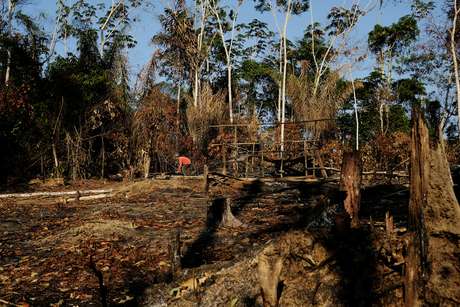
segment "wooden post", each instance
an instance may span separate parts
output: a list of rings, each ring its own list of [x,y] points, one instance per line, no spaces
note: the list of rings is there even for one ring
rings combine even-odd
[[[306,141],[304,141],[304,161],[305,175],[307,178],[308,174],[308,163],[307,152],[307,148]]]
[[[313,145],[311,149],[312,152],[311,153],[313,164],[313,175],[316,179],[316,170],[317,166],[316,159],[313,152],[315,151],[315,146]]]
[[[224,143],[222,146],[222,153],[223,167],[222,172],[225,176],[227,173],[227,169],[226,152],[226,146]]]
[[[208,167],[205,163],[203,173],[204,185],[203,183],[204,192],[207,193],[209,189],[208,174],[209,172]]]
[[[245,178],[248,178],[249,166],[249,157],[246,157],[245,162]]]
[[[261,176],[263,179],[264,175],[264,145],[261,141],[261,161],[260,165],[261,169]]]
[[[284,162],[284,151],[281,152],[281,157],[280,172],[280,177],[283,178],[284,174],[284,168],[283,170]]]
[[[352,152],[344,152],[343,157],[341,175],[341,184],[340,186],[341,190],[346,192],[346,197],[344,201],[344,206],[351,219],[351,226],[355,228],[359,227],[359,212],[360,198],[361,176],[362,176],[360,155],[359,151],[354,151]]]
[[[320,168],[321,174],[323,178],[328,178],[327,172],[324,166],[321,155],[320,155],[319,151],[316,151],[315,154],[316,154],[316,158],[318,161],[319,166]]]
[[[234,130],[234,144],[232,152],[233,152],[232,156],[233,164],[233,168],[234,174],[232,174],[236,177],[238,177],[238,171],[239,173],[238,164],[238,147],[237,143],[238,141],[237,132],[237,128],[235,125]]]
[[[253,143],[252,148],[251,164],[251,172],[254,173],[254,163],[255,147],[255,143]]]

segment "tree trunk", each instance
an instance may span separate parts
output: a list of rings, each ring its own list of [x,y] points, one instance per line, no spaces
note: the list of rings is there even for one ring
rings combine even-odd
[[[181,84],[179,80],[178,85],[177,93],[176,112],[176,152],[179,152],[179,143],[180,125],[180,108],[181,90]]]
[[[52,151],[54,163],[55,174],[54,174],[56,178],[60,177],[59,164],[55,143],[55,141],[53,137],[52,146]]]
[[[198,67],[195,71],[194,81],[193,96],[193,103],[194,107],[197,107],[198,105],[198,96],[199,88],[198,90],[199,84],[199,80]]]
[[[351,226],[355,228],[359,227],[359,217],[360,195],[361,179],[362,175],[361,166],[361,160],[359,151],[355,151],[351,152],[344,152],[343,157],[341,175],[341,190],[346,192],[346,197],[344,201],[344,206],[346,211],[349,215],[351,219]]]
[[[288,0],[287,7],[285,14],[285,18],[282,36],[283,64],[282,88],[281,111],[281,137],[280,135],[281,141],[281,159],[283,159],[284,149],[284,139],[285,125],[286,91],[287,66],[287,38],[286,38],[288,22],[290,17],[291,7],[291,0]],[[281,176],[283,175],[283,171],[281,168]]]
[[[277,119],[279,123],[281,120],[281,111],[282,91],[282,82],[280,79],[278,82],[278,94],[277,113]],[[282,76],[283,70],[283,40],[281,37],[280,41],[279,60],[279,75]]]
[[[12,23],[13,15],[15,8],[15,4],[13,0],[9,0],[8,3],[8,14],[7,12],[8,20],[8,38],[10,38],[11,40],[12,34]],[[10,46],[7,50],[7,60],[5,76],[5,85],[8,86],[9,84],[10,79],[11,61],[12,53],[11,55],[11,50]]]
[[[229,57],[227,60],[227,67],[228,81],[227,79],[228,85],[228,97],[229,111],[230,123],[233,123],[233,109],[232,90],[232,70],[231,61]]]
[[[435,305],[447,306],[456,305],[460,302],[460,260],[457,256],[460,252],[460,208],[454,193],[452,180],[442,141],[437,138],[430,147],[429,133],[419,107],[414,107],[412,118],[411,145],[411,177],[409,211],[409,224],[408,255],[406,259],[405,294],[405,306],[416,306],[424,304],[428,306]]]
[[[450,46],[454,69],[454,73],[456,86],[457,98],[457,108],[459,136],[460,138],[460,81],[458,60],[456,44],[455,38],[456,34],[457,23],[460,12],[458,8],[458,4],[456,0],[452,2],[454,2],[454,12],[452,28],[450,38]]]
[[[144,152],[143,161],[144,178],[148,178],[150,169],[151,158],[150,157],[149,152]]]
[[[284,141],[285,123],[285,119],[286,95],[286,83],[287,71],[286,73],[287,67],[287,59],[286,38],[286,32],[285,30],[283,37],[283,68],[282,89],[281,110],[281,134],[280,138],[281,146],[281,157],[283,157],[284,149]]]
[[[419,296],[422,270],[426,263],[426,241],[423,217],[423,209],[426,205],[426,196],[428,180],[429,165],[427,165],[429,152],[428,130],[423,120],[420,110],[414,107],[412,118],[411,143],[411,159],[409,217],[409,225],[410,235],[408,245],[408,255],[406,263],[405,298],[405,302],[406,306],[415,306],[421,304]]]
[[[359,149],[359,123],[358,110],[357,101],[356,90],[354,80],[354,78],[352,74],[351,68],[350,67],[351,84],[352,82],[353,96],[354,101],[353,105],[355,116],[355,150],[358,151]]]

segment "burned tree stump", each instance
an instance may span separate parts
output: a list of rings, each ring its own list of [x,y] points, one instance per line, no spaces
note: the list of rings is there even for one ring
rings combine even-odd
[[[387,211],[385,215],[385,229],[387,237],[389,237],[389,238],[393,236],[395,230],[393,216],[392,217],[388,211]]]
[[[179,272],[181,268],[181,242],[180,235],[181,231],[178,227],[174,232],[171,237],[171,242],[169,246],[169,253],[171,265],[171,276],[173,280],[175,279]]]
[[[460,252],[460,208],[454,193],[452,180],[442,140],[438,139],[430,141],[429,133],[420,107],[414,107],[412,117],[411,144],[411,173],[409,215],[409,225],[410,235],[408,241],[405,271],[405,306],[431,305],[446,306],[453,306],[460,304],[460,260],[458,256]]]
[[[243,226],[243,223],[236,218],[231,211],[231,201],[229,198],[225,198],[224,206],[222,212],[222,218],[220,224],[222,226],[226,227],[235,228]]]
[[[277,253],[274,247],[270,245],[258,256],[257,261],[258,265],[257,267],[259,280],[263,302],[263,307],[271,307],[278,306],[279,299],[281,294],[280,291],[280,278],[281,272],[283,265],[283,259],[281,255]]]
[[[341,174],[341,181],[340,187],[341,191],[346,192],[344,203],[345,210],[349,215],[351,219],[351,226],[354,228],[359,227],[359,220],[360,192],[362,174],[361,169],[361,161],[359,151],[353,151],[344,153],[343,158]]]
[[[407,255],[405,271],[405,306],[415,306],[421,304],[420,292],[422,271],[426,263],[426,241],[425,230],[423,220],[423,209],[426,205],[426,197],[429,169],[429,141],[428,130],[419,110],[414,109],[412,116],[411,145],[411,153],[410,162],[411,166],[410,175],[409,225],[410,236],[407,245]]]
[[[215,221],[213,223],[220,226],[232,228],[236,228],[245,225],[235,217],[231,211],[231,204],[232,202],[230,198],[217,198],[213,200],[213,201],[209,211],[210,218]]]

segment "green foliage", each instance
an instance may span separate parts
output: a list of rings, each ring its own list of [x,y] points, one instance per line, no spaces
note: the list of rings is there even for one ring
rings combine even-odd
[[[350,9],[348,9],[341,7],[333,7],[330,11],[327,17],[330,21],[330,24],[326,27],[326,31],[329,31],[329,35],[335,35],[335,36],[343,34],[348,29],[352,28],[357,22],[360,17],[364,15],[364,11],[362,11],[358,5],[354,4]]]
[[[308,0],[292,0],[291,3],[291,13],[295,15],[299,15],[303,13],[309,9],[309,5],[310,1]],[[272,4],[273,6],[272,1],[262,0],[254,0],[255,4],[255,7],[258,11],[263,12],[270,11]],[[279,11],[280,10],[287,11],[288,9],[288,5],[289,1],[287,0],[275,0],[275,4]]]
[[[413,16],[407,15],[400,18],[399,21],[389,26],[376,25],[372,31],[368,34],[368,41],[370,50],[376,54],[384,52],[388,52],[398,54],[402,52],[416,39],[419,34],[419,31],[416,20]]]
[[[410,107],[411,103],[416,103],[420,101],[420,96],[426,94],[424,85],[419,81],[413,78],[409,79],[401,79],[395,82],[394,85],[396,92],[398,96],[398,100],[403,103],[408,103]]]
[[[379,114],[379,104],[376,96],[376,92],[385,81],[379,72],[373,71],[362,83],[362,87],[356,91],[358,103],[360,131],[360,137],[361,143],[365,143],[374,139],[381,133]],[[394,86],[399,90],[399,95],[395,102],[388,106],[388,120],[384,120],[389,124],[386,131],[389,135],[398,132],[408,132],[410,125],[409,115],[405,106],[409,103],[419,102],[418,96],[422,94],[424,90],[422,85],[411,79],[404,79],[396,82]],[[354,136],[355,122],[354,124],[353,102],[350,97],[349,103],[345,105],[339,117],[340,128],[344,134]]]

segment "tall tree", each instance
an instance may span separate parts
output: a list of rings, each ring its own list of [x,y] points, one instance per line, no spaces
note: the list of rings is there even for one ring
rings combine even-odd
[[[391,85],[393,76],[394,61],[401,56],[403,52],[409,50],[409,46],[415,41],[419,34],[419,31],[416,20],[412,15],[407,15],[402,17],[395,23],[389,26],[376,25],[373,30],[369,33],[368,38],[369,49],[376,55],[380,74],[384,77],[385,81],[377,93],[380,102],[379,113],[381,133],[385,134],[385,125],[384,114],[387,114],[387,128],[388,126],[388,106],[392,99]]]
[[[274,17],[280,40],[280,67],[281,80],[279,84],[280,92],[278,103],[278,119],[281,123],[280,139],[281,143],[281,154],[283,154],[284,150],[285,118],[286,120],[286,86],[288,62],[287,45],[287,32],[289,21],[292,15],[300,15],[309,9],[309,0],[282,0],[278,1],[274,4],[272,1],[262,0],[255,0],[256,4],[256,9],[263,12],[270,11]],[[278,25],[277,17],[280,13],[284,18],[282,26]]]
[[[234,119],[233,112],[233,102],[232,79],[232,68],[233,51],[235,35],[235,29],[236,23],[241,5],[243,4],[243,0],[237,0],[236,7],[230,10],[228,14],[226,14],[230,20],[230,26],[225,30],[225,22],[222,17],[224,16],[222,10],[217,5],[217,1],[210,1],[210,8],[214,15],[217,21],[218,29],[219,34],[221,39],[225,54],[227,70],[227,80],[228,102],[229,113],[230,123],[233,123]],[[230,37],[226,40],[226,33],[230,31]]]

